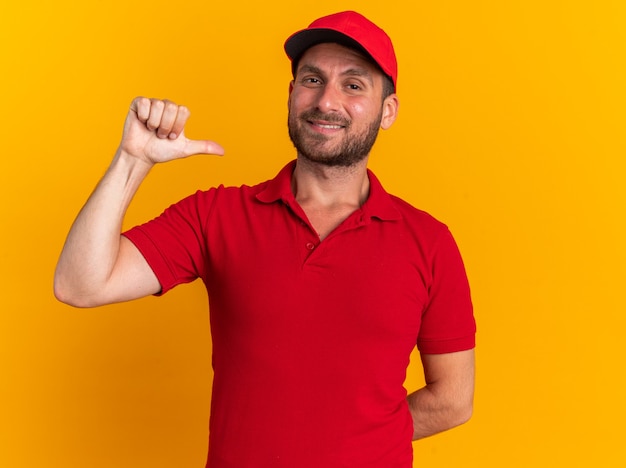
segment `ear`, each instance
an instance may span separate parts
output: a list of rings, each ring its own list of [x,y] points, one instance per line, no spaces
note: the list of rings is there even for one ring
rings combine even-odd
[[[294,82],[293,80],[289,82],[288,99],[288,107],[290,107],[291,95],[293,91],[294,87]]]
[[[385,130],[391,127],[391,126],[395,121],[397,117],[399,109],[399,101],[397,95],[394,93],[385,98],[383,102],[382,111],[381,128]]]

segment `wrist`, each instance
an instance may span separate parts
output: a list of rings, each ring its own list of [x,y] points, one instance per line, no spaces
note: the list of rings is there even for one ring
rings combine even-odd
[[[111,165],[120,169],[133,173],[146,175],[152,168],[155,164],[154,162],[143,159],[132,154],[120,147],[117,151]]]
[[[112,183],[116,185],[121,184],[124,188],[123,190],[130,199],[153,167],[154,163],[140,159],[124,150],[119,147],[108,169],[107,174],[103,181],[107,183]]]

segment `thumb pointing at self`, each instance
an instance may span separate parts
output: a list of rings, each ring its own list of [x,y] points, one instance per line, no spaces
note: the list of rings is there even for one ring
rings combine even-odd
[[[126,124],[122,145],[129,149],[130,154],[135,154],[153,163],[165,162],[173,159],[182,158],[198,154],[224,155],[224,149],[214,141],[206,140],[193,140],[186,137],[184,131],[190,113],[188,108],[168,100],[152,99],[137,96],[132,102]]]
[[[185,144],[183,150],[186,156],[190,156],[198,154],[207,154],[223,156],[225,152],[224,148],[216,142],[208,140],[193,140],[185,138]]]

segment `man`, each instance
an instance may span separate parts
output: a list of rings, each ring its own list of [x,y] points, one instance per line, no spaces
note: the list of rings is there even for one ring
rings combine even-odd
[[[120,235],[123,216],[137,188],[154,164],[201,153],[222,154],[224,149],[212,141],[190,141],[183,133],[189,110],[171,102],[137,97],[127,117],[122,140],[111,166],[75,221],[60,258],[55,277],[55,293],[61,301],[83,308],[164,293],[176,285],[201,277],[207,288],[210,300],[214,377],[207,467],[346,467],[409,468],[412,464],[411,440],[426,437],[465,422],[472,412],[475,328],[467,280],[459,252],[446,226],[385,191],[366,165],[379,128],[388,129],[398,116],[397,67],[392,43],[384,31],[354,11],[322,17],[284,43],[294,74],[289,96],[289,134],[297,150],[297,160],[288,164],[274,179],[252,187],[219,187],[195,194],[170,207],[159,218]],[[403,384],[410,353],[418,343],[427,385],[407,397]]]

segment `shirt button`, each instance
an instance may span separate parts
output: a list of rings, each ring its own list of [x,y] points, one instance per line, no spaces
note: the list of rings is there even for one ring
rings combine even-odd
[[[315,247],[315,245],[313,243],[309,242],[306,244],[306,248],[309,250],[313,250]]]

